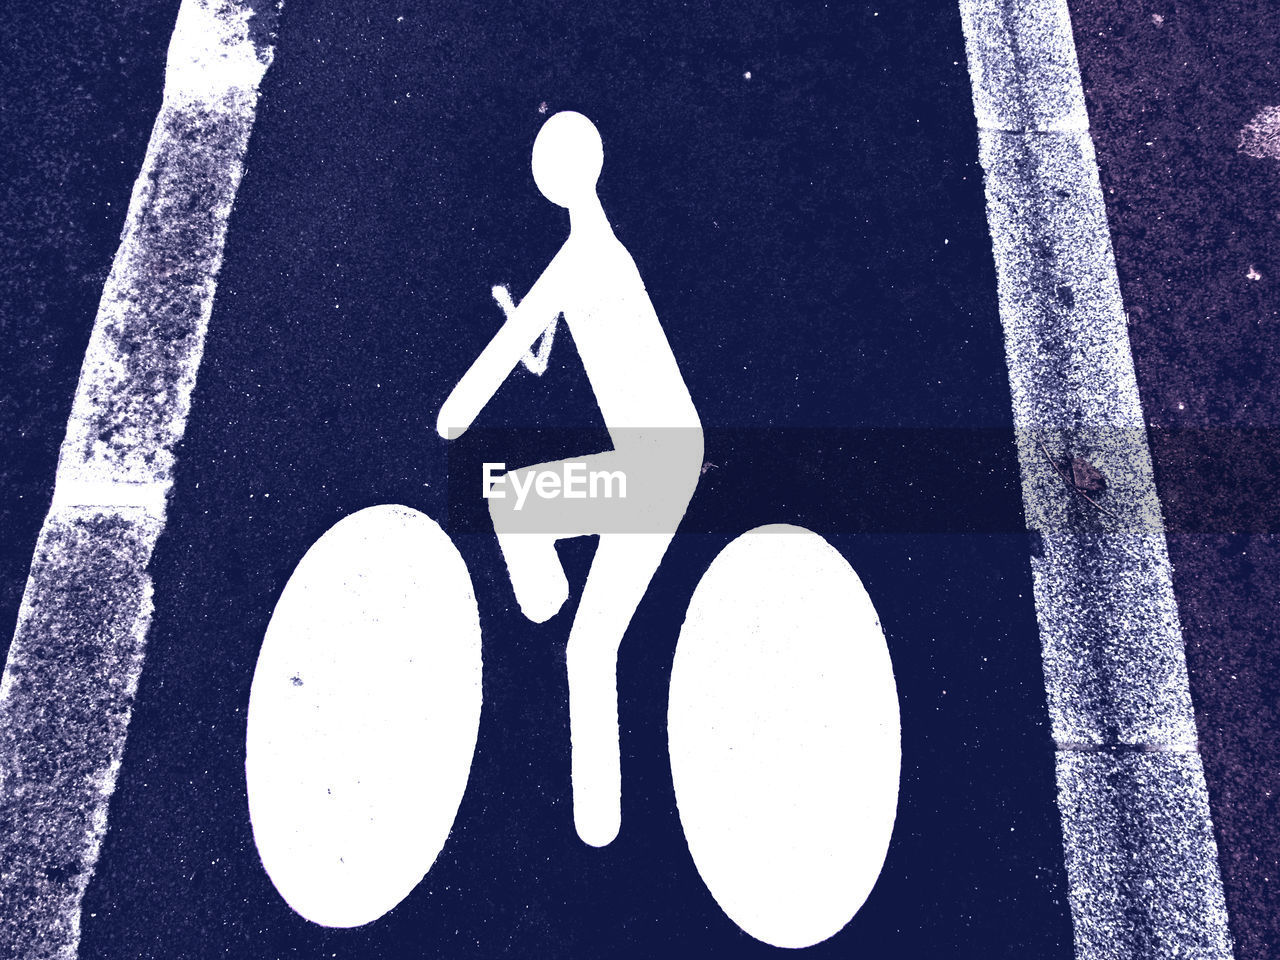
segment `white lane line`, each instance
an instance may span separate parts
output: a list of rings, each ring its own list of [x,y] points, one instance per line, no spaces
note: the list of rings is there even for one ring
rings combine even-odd
[[[183,0],[168,51],[164,97],[131,200],[122,239],[101,298],[58,465],[53,502],[40,534],[0,689],[0,936],[0,957],[73,958],[79,947],[81,899],[97,862],[124,745],[152,610],[148,562],[165,520],[165,497],[171,485],[175,446],[183,433],[215,290],[229,218],[256,109],[259,83],[272,58],[271,33],[278,5],[247,0]]]
[[[960,0],[998,282],[1026,516],[1032,540],[1032,570],[1051,723],[1077,956],[1082,960],[1184,956],[1228,958],[1232,949],[1163,528],[1066,1]],[[1081,498],[1063,480],[1077,459],[1099,470],[1106,487]]]

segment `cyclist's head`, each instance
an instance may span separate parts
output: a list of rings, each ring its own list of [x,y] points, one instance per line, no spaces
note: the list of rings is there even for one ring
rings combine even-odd
[[[589,119],[577,112],[563,111],[554,115],[545,122],[536,138],[532,155],[532,169],[535,182],[542,194],[553,203],[569,209],[585,199],[594,198],[596,182],[602,168],[603,156],[602,142],[598,132]]]

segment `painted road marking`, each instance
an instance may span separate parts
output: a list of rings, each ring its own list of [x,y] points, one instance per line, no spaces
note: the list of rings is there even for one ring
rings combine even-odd
[[[100,302],[60,457],[51,509],[41,530],[0,689],[0,849],[0,955],[18,957],[74,957],[79,944],[81,899],[97,862],[121,759],[152,612],[148,564],[165,519],[176,444],[183,434],[219,270],[228,222],[256,109],[258,85],[272,59],[271,21],[238,0],[183,0],[168,52],[163,100],[133,192],[123,235]]]
[[[1027,522],[1032,538],[1032,569],[1053,737],[1076,952],[1081,959],[1163,956],[1231,957],[1232,949],[1164,534],[1066,1],[1013,4],[1000,0],[960,0],[996,265]],[[1067,482],[1075,465],[1105,481],[1105,490],[1085,490]]]

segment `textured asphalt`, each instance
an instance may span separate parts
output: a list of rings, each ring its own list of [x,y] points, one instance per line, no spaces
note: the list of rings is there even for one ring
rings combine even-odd
[[[1242,131],[1266,108],[1280,104],[1280,10],[1268,2],[1130,4],[1111,0],[1071,0],[1076,40],[1144,410],[1149,424],[1157,485],[1163,503],[1196,715],[1238,960],[1271,960],[1280,941],[1280,585],[1280,490],[1280,160],[1240,150]]]

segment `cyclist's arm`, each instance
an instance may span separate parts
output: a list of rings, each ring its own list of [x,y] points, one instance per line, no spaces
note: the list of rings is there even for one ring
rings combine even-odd
[[[556,257],[527,294],[509,315],[503,325],[455,387],[441,408],[437,420],[436,431],[446,439],[456,438],[464,432],[560,310],[554,276],[559,273]]]

